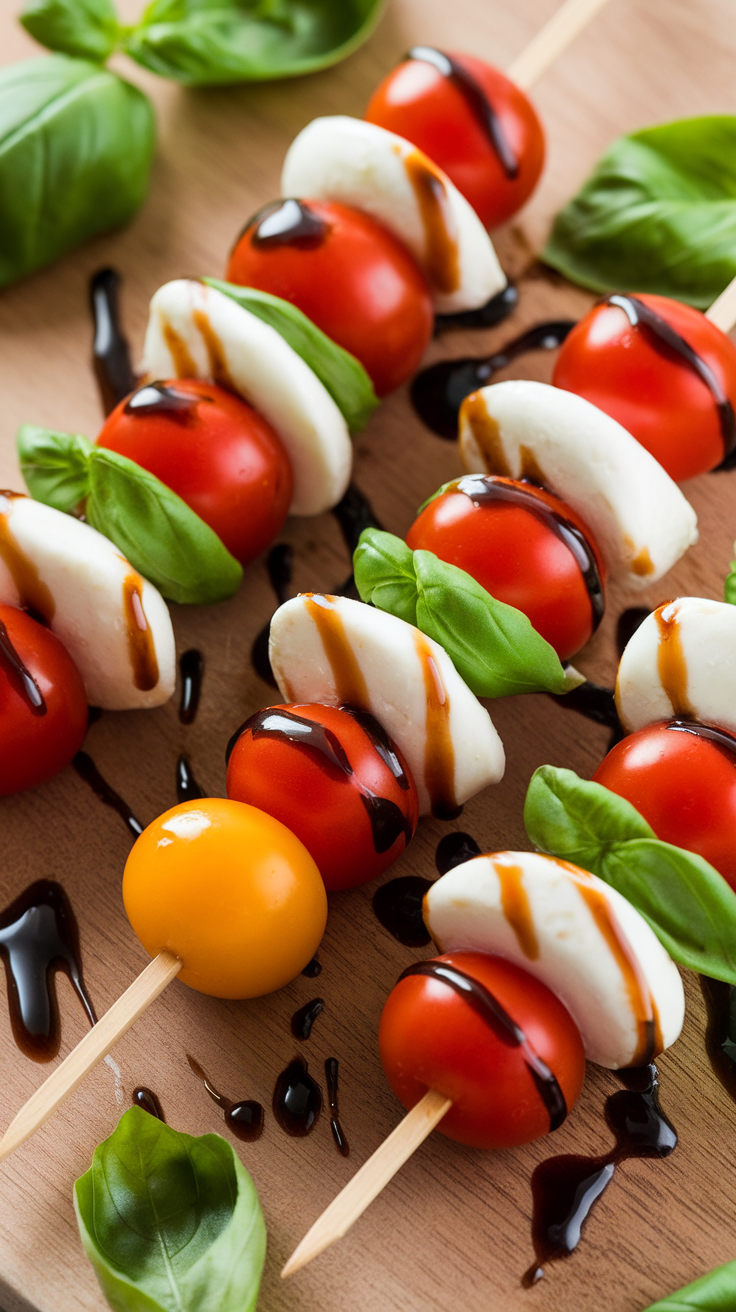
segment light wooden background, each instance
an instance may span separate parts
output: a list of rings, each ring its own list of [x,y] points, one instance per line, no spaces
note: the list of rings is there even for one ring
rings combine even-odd
[[[671,1161],[625,1164],[595,1212],[578,1252],[526,1294],[518,1282],[531,1259],[529,1178],[535,1164],[554,1151],[602,1151],[610,1142],[600,1114],[614,1077],[592,1069],[578,1107],[554,1139],[495,1155],[466,1150],[434,1135],[344,1241],[285,1286],[277,1279],[280,1265],[315,1217],[402,1114],[383,1078],[376,1050],[376,1026],[385,995],[414,952],[400,947],[373,919],[368,888],[333,897],[319,980],[299,979],[276,995],[250,1004],[219,1003],[174,984],[115,1051],[125,1105],[137,1082],[156,1089],[171,1125],[196,1133],[223,1129],[222,1120],[185,1064],[189,1049],[229,1095],[270,1101],[275,1077],[299,1048],[320,1080],[326,1055],[340,1059],[342,1119],[353,1153],[347,1162],[334,1151],[326,1116],[306,1141],[286,1138],[269,1112],[262,1141],[237,1148],[257,1183],[268,1223],[269,1249],[261,1303],[264,1312],[460,1312],[500,1310],[633,1312],[718,1263],[736,1257],[735,1112],[703,1058],[703,1011],[694,980],[688,980],[689,1011],[683,1038],[661,1061],[662,1098],[682,1137]],[[14,455],[14,431],[24,419],[95,436],[101,416],[88,362],[87,277],[100,264],[113,262],[125,276],[125,321],[139,352],[148,300],[160,283],[179,274],[222,274],[227,249],[250,212],[278,194],[280,164],[291,137],[318,112],[360,114],[376,81],[410,45],[422,42],[476,52],[505,67],[555,8],[556,0],[393,0],[372,42],[342,66],[299,82],[190,94],[124,65],[158,104],[159,147],[149,202],[127,231],[98,241],[0,297],[0,486],[20,486]],[[516,275],[530,262],[556,208],[574,191],[609,140],[624,131],[689,113],[736,112],[736,31],[733,0],[610,0],[609,6],[534,92],[549,133],[549,163],[541,188],[520,219],[497,237],[503,263]],[[208,666],[199,718],[189,730],[179,725],[175,703],[155,712],[103,716],[86,745],[105,775],[146,823],[174,802],[175,756],[186,748],[202,783],[215,794],[224,792],[224,746],[232,730],[270,695],[248,666],[249,645],[273,606],[265,571],[257,562],[236,599],[210,610],[173,609],[179,649],[197,644]],[[89,1312],[104,1305],[78,1239],[71,1201],[72,1184],[121,1113],[112,1069],[102,1065],[47,1127],[0,1169],[0,1300],[6,1311]],[[38,876],[62,880],[78,913],[88,986],[102,1012],[146,962],[122,912],[119,877],[131,842],[123,826],[69,770],[42,789],[0,802],[2,905]],[[492,712],[508,751],[505,782],[469,804],[460,823],[486,848],[525,846],[521,804],[531,770],[547,761],[591,774],[605,750],[606,732],[538,697],[496,703]],[[387,528],[403,533],[422,499],[459,470],[454,449],[421,430],[402,391],[384,404],[357,445],[356,478]],[[736,528],[735,473],[704,477],[686,488],[701,518],[701,541],[671,576],[644,598],[655,604],[681,591],[719,596]],[[591,300],[552,277],[524,279],[516,318],[489,334],[450,335],[431,347],[431,358],[495,346],[538,319],[581,313]],[[335,522],[328,517],[289,523],[283,536],[297,548],[296,587],[328,589],[347,574],[347,560]],[[0,1023],[3,1126],[46,1073],[15,1050],[3,1006]],[[613,679],[613,621],[632,598],[612,594],[605,624],[579,663],[593,678]],[[425,821],[407,856],[392,872],[430,874],[441,825]],[[36,52],[14,21],[15,0],[0,0],[0,59],[9,62]],[[327,1003],[308,1044],[297,1045],[288,1031],[291,1012],[319,992]],[[63,976],[59,978],[64,1052],[83,1035],[85,1020]],[[549,358],[523,359],[510,375],[549,378]]]

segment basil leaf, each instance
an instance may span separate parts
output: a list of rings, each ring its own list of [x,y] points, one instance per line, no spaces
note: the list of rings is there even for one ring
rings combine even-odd
[[[203,278],[203,282],[228,296],[245,309],[273,327],[316,374],[341,411],[351,432],[356,432],[364,427],[373,411],[380,404],[370,378],[363,366],[356,358],[329,338],[300,310],[290,303],[260,290],[239,286],[211,278]]]
[[[83,436],[48,430],[25,423],[17,434],[17,450],[22,474],[32,497],[61,511],[70,511],[86,498],[89,487],[89,457],[94,446]]]
[[[644,1312],[732,1312],[736,1304],[736,1261],[718,1267],[674,1294],[659,1301],[647,1308]]]
[[[116,1312],[255,1312],[266,1247],[266,1228],[254,1184],[229,1143],[212,1133],[196,1138],[177,1131],[137,1107],[124,1113],[114,1133],[96,1148],[91,1168],[75,1182],[74,1202],[81,1239],[104,1294]]]
[[[192,87],[296,76],[329,66],[348,56],[366,40],[377,23],[385,0],[153,0],[146,10],[141,24],[128,36],[124,49],[138,62],[158,74]]]
[[[647,921],[674,960],[685,967],[736,985],[736,895],[722,876],[701,857],[656,839],[649,825],[630,804],[599,784],[579,779],[575,772],[544,765],[531,776],[523,817],[530,841],[539,849],[577,864],[600,877],[625,897]]]
[[[102,62],[112,53],[118,43],[121,30],[118,23],[116,12],[111,0],[30,0],[20,17],[20,22],[39,43],[53,50]]]
[[[621,289],[669,295],[705,310],[736,274],[736,116],[707,116],[673,122],[621,137],[610,146],[581,190],[558,215],[542,259],[574,282],[597,291]]]
[[[534,691],[567,692],[580,678],[567,676],[553,648],[534,630],[528,618],[515,608],[493,599],[468,573],[426,551],[411,551],[401,539],[374,528],[363,531],[354,558],[355,581],[361,598],[411,623],[443,646],[470,689],[478,696],[496,697]]]
[[[729,572],[724,582],[724,602],[732,604],[736,604],[736,561],[731,561]]]
[[[236,592],[242,580],[242,567],[227,550],[215,532],[177,495],[153,475],[126,457],[101,447],[92,447],[89,465],[89,489],[86,504],[86,516],[89,523],[115,543],[132,566],[153,583],[167,599],[186,604],[209,604],[228,598]]]
[[[45,266],[82,241],[128,222],[145,198],[154,144],[154,122],[151,104],[138,89],[95,64],[58,54],[16,63],[0,71],[0,287]]]

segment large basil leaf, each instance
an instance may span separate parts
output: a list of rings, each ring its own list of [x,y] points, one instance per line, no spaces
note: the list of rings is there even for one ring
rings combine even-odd
[[[736,604],[736,561],[732,561],[730,566],[729,573],[724,582],[724,601],[731,604]]]
[[[673,122],[621,137],[607,150],[583,188],[558,215],[542,258],[573,281],[597,291],[619,289],[671,295],[705,310],[736,274],[736,116],[708,116]]]
[[[102,62],[110,55],[117,45],[121,32],[112,0],[30,0],[20,17],[21,23],[36,40],[50,49]]]
[[[524,820],[530,841],[539,849],[590,870],[621,893],[644,916],[673,959],[688,968],[736,985],[736,895],[722,876],[701,857],[660,841],[632,805],[601,785],[581,779],[572,771],[545,765],[533,774],[525,801]]]
[[[0,71],[0,287],[46,265],[79,243],[128,221],[145,198],[154,143],[154,116],[147,98],[133,86],[95,64],[60,54],[16,63]]]
[[[115,1312],[254,1312],[266,1250],[266,1228],[254,1184],[229,1143],[212,1133],[198,1138],[178,1132],[137,1107],[126,1111],[112,1135],[96,1148],[91,1168],[75,1183],[74,1200],[81,1239],[105,1296]]]
[[[89,490],[89,460],[94,445],[84,436],[44,429],[27,423],[21,427],[17,436],[17,449],[22,475],[32,497],[63,512],[71,511],[86,498]]]
[[[736,1305],[736,1261],[718,1267],[699,1279],[683,1288],[674,1294],[659,1301],[647,1308],[644,1312],[732,1312]]]
[[[242,287],[212,278],[203,278],[203,282],[228,296],[249,312],[273,327],[316,374],[341,411],[351,432],[358,432],[364,427],[373,411],[379,403],[370,378],[363,366],[356,358],[329,338],[300,310],[289,302],[257,289]]]
[[[362,532],[354,557],[355,581],[362,599],[413,624],[443,646],[467,684],[477,696],[496,697],[539,691],[565,693],[582,680],[566,674],[553,648],[535,631],[527,617],[513,607],[496,600],[466,572],[426,551],[411,551],[401,539],[375,528]]]
[[[344,58],[365,41],[378,21],[385,0],[153,0],[146,10],[141,24],[130,33],[124,48],[136,60],[154,72],[192,87],[287,77],[308,73],[335,63]]]

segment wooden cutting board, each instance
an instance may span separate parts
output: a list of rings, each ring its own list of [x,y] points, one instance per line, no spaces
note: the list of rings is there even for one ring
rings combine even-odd
[[[332,897],[319,981],[301,978],[271,997],[243,1005],[203,998],[176,982],[114,1051],[116,1070],[103,1064],[47,1126],[0,1169],[0,1301],[6,1311],[91,1312],[105,1306],[77,1236],[71,1186],[140,1083],[156,1089],[170,1124],[196,1134],[224,1130],[222,1118],[186,1065],[191,1051],[228,1095],[258,1099],[268,1108],[265,1134],[255,1145],[236,1145],[259,1190],[268,1225],[269,1250],[260,1305],[264,1312],[475,1312],[503,1310],[632,1312],[736,1254],[736,1112],[710,1071],[703,1049],[703,1012],[696,980],[686,980],[689,1008],[683,1037],[661,1061],[662,1101],[681,1134],[678,1150],[666,1163],[634,1162],[623,1166],[597,1209],[572,1260],[552,1266],[536,1289],[524,1293],[519,1278],[530,1262],[530,1178],[534,1165],[555,1151],[602,1152],[611,1144],[601,1111],[614,1077],[592,1068],[579,1104],[555,1139],[495,1155],[466,1150],[434,1134],[345,1240],[286,1285],[277,1276],[282,1263],[316,1216],[402,1115],[377,1061],[376,1032],[381,1006],[400,971],[423,952],[402,948],[372,916],[370,887]],[[418,42],[477,52],[506,67],[556,7],[556,0],[394,0],[369,45],[336,69],[297,82],[189,93],[120,63],[157,101],[159,146],[149,201],[128,230],[90,244],[49,270],[0,295],[0,486],[20,487],[13,437],[22,420],[96,436],[101,414],[89,365],[88,276],[110,262],[124,274],[124,315],[136,352],[140,352],[148,299],[161,283],[180,274],[222,274],[227,251],[251,211],[278,194],[280,163],[294,133],[320,112],[360,115],[375,83],[409,46]],[[520,306],[513,319],[490,333],[449,333],[430,347],[429,360],[493,348],[541,318],[579,315],[592,299],[530,264],[555,210],[572,193],[608,142],[623,131],[684,115],[736,111],[736,31],[731,0],[612,0],[604,12],[539,85],[534,95],[549,133],[549,161],[543,184],[521,217],[497,235],[501,260],[520,281]],[[251,642],[274,603],[262,561],[249,568],[239,597],[212,609],[173,609],[179,651],[196,644],[205,654],[206,670],[200,714],[190,729],[179,724],[175,702],[155,712],[106,715],[91,728],[86,746],[102,771],[145,823],[175,802],[175,759],[186,749],[205,788],[224,795],[224,746],[235,726],[272,696],[248,663]],[[0,801],[1,906],[39,876],[62,881],[78,914],[88,987],[103,1012],[146,962],[123,914],[119,881],[131,840],[122,824],[69,769],[40,790]],[[530,772],[546,761],[590,775],[604,754],[608,733],[540,696],[494,703],[492,713],[508,751],[504,783],[468,804],[460,822],[484,848],[526,846],[521,807]],[[402,390],[384,403],[357,444],[355,477],[386,527],[403,534],[422,500],[459,469],[455,449],[422,430]],[[669,578],[644,596],[651,605],[684,591],[719,598],[736,530],[736,473],[706,476],[685,487],[700,516],[701,540]],[[335,1152],[325,1114],[309,1139],[289,1139],[269,1112],[275,1078],[298,1050],[321,1082],[326,1056],[339,1058],[342,1121],[352,1149],[347,1161]],[[347,556],[333,518],[289,522],[281,538],[295,546],[295,589],[331,589],[349,572]],[[4,1126],[47,1072],[16,1050],[3,1003],[0,1024]],[[613,591],[603,627],[578,662],[591,678],[613,680],[615,617],[635,599]],[[432,874],[434,849],[446,826],[426,820],[406,856],[389,874]],[[0,59],[9,62],[36,53],[4,0],[0,17]],[[85,1019],[64,977],[59,978],[64,1054],[84,1033]],[[289,1016],[318,992],[326,1003],[308,1044],[291,1038]],[[549,379],[551,359],[533,355],[505,375]]]

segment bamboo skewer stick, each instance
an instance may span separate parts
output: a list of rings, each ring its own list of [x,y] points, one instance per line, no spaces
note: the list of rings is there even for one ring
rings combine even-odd
[[[724,290],[712,304],[706,312],[706,317],[727,335],[736,325],[736,277],[734,277]]]
[[[283,1279],[299,1270],[345,1234],[432,1131],[451,1107],[452,1101],[434,1090],[429,1090],[366,1162],[316,1221],[283,1268],[281,1275]]]
[[[181,970],[183,963],[169,952],[161,952],[145,969],[31,1097],[15,1117],[0,1141],[0,1163],[34,1134],[108,1053]]]
[[[506,76],[523,90],[529,90],[577,37],[587,25],[606,4],[608,0],[566,0],[506,71]]]

